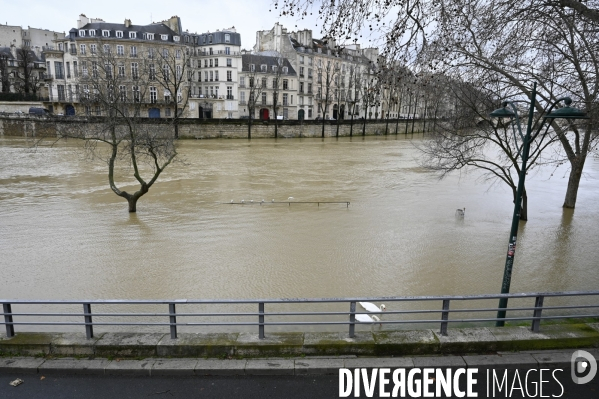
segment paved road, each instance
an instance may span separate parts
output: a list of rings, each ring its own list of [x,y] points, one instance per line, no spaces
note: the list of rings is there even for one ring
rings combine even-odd
[[[40,375],[32,374],[0,374],[0,398],[7,399],[15,398],[22,399],[60,399],[83,398],[87,399],[122,398],[251,398],[338,398],[338,375],[294,376],[236,376],[192,377],[156,377],[94,376],[57,375],[46,376],[42,380]],[[565,369],[560,382],[565,386],[562,398],[595,399],[599,398],[599,378],[586,385],[577,385],[566,381],[570,371]],[[560,386],[553,381],[544,385],[543,396],[558,396],[562,391]],[[22,378],[25,382],[16,388],[7,384],[16,378]],[[510,397],[514,398],[530,397],[516,389]],[[487,397],[486,388],[481,383],[478,398]],[[508,381],[512,382],[515,373],[510,370]],[[494,397],[503,398],[507,395],[497,393]],[[533,385],[529,384],[530,394],[533,394]],[[521,373],[522,380],[524,384],[524,373]]]

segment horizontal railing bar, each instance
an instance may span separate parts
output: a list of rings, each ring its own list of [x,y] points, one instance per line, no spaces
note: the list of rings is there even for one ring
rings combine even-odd
[[[262,323],[254,322],[228,322],[206,323],[122,323],[94,322],[93,325],[120,326],[136,325],[147,326],[169,326],[173,325],[182,326],[209,326],[232,325],[247,325],[251,326],[264,325],[347,325],[352,323],[346,321],[301,322],[266,322]],[[589,315],[569,315],[557,316],[494,318],[474,319],[450,319],[445,322],[449,323],[488,322],[501,320],[508,321],[517,321],[555,319],[599,317],[599,313]],[[400,324],[423,323],[428,323],[439,324],[439,319],[431,320],[407,320],[375,321],[367,323],[354,323],[357,324]],[[25,325],[78,325],[83,326],[87,323],[79,322],[14,322],[8,323],[0,321],[0,324]]]
[[[504,298],[511,298],[509,299],[536,297],[541,295],[547,297],[582,296],[590,296],[599,295],[599,291],[572,291],[569,292],[529,293],[507,294],[489,294],[458,296],[431,296],[409,297],[360,297],[354,298],[350,297],[346,298],[298,298],[276,299],[234,299],[202,300],[198,299],[158,300],[45,300],[18,300],[0,299],[0,303],[15,304],[82,304],[87,303],[100,305],[104,304],[108,305],[121,304],[168,304],[172,303],[181,304],[236,304],[245,303],[249,304],[262,303],[312,303],[353,302],[379,302],[386,301],[390,302],[413,301],[462,300],[480,300]]]
[[[224,316],[257,316],[261,315],[268,316],[302,316],[307,315],[311,316],[332,315],[337,315],[366,314],[375,313],[362,310],[364,311],[348,312],[281,312],[257,313],[258,312],[242,313],[176,313],[177,316],[186,317],[201,317]],[[394,311],[386,310],[380,314],[408,314],[454,312],[452,313],[467,312],[486,312],[484,311],[496,312],[500,308],[483,308],[479,309],[451,309],[447,310],[437,309],[415,310],[402,310]],[[169,313],[92,313],[93,316],[112,317],[167,317],[172,315]],[[524,307],[512,308],[507,308],[508,311],[535,310],[569,309],[598,308],[599,305],[573,305],[571,306]],[[60,316],[75,317],[88,316],[91,314],[81,313],[0,313],[0,316],[6,315],[32,317],[33,316]]]

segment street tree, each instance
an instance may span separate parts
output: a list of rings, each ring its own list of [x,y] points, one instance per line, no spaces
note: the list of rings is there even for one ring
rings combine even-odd
[[[279,137],[278,136],[278,111],[280,106],[279,101],[279,97],[283,85],[283,81],[282,77],[285,60],[281,54],[277,52],[277,55],[275,56],[274,69],[274,76],[272,80],[272,84],[273,108],[275,128],[275,138]]]
[[[324,60],[321,58],[316,61],[317,85],[317,93],[316,98],[318,105],[319,112],[322,116],[322,138],[325,138],[325,128],[326,120],[330,118],[329,111],[329,107],[333,101],[334,97],[334,81],[339,72],[339,68],[338,64],[330,60]]]
[[[14,73],[16,91],[25,94],[37,94],[41,85],[43,82],[38,73],[35,72],[35,62],[37,58],[34,52],[30,48],[29,46],[23,45],[16,49],[17,67]]]
[[[256,107],[257,107],[258,99],[260,97],[264,87],[263,86],[262,81],[258,72],[257,64],[259,59],[256,55],[251,54],[243,57],[243,71],[245,75],[245,79],[247,80],[248,96],[247,104],[249,113],[248,118],[248,139],[251,139],[251,130]]]

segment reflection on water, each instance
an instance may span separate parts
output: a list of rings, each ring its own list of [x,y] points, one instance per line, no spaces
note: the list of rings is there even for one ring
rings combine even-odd
[[[112,298],[151,299],[174,298],[261,298],[430,295],[496,293],[500,288],[513,206],[510,190],[477,184],[475,174],[441,180],[417,166],[417,151],[408,139],[389,137],[373,138],[258,140],[250,142],[239,140],[182,141],[180,151],[186,162],[169,166],[148,194],[138,202],[138,214],[129,214],[125,203],[108,188],[105,164],[85,160],[77,143],[66,143],[32,152],[22,139],[0,139],[0,260],[2,298]],[[576,211],[561,209],[567,180],[539,173],[528,181],[529,221],[521,228],[511,292],[597,289],[599,285],[599,247],[595,244],[599,231],[598,193],[599,161],[589,159],[581,185]],[[349,208],[342,204],[269,204],[270,199],[284,200],[291,196],[298,201],[351,201]],[[230,200],[266,201],[265,205],[229,205]],[[126,170],[118,178],[132,190],[134,181]],[[455,219],[455,209],[467,207],[465,219]]]

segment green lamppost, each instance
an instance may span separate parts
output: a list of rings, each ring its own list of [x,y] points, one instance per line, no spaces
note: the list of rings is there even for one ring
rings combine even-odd
[[[513,102],[503,102],[503,107],[494,111],[489,115],[492,117],[516,119],[516,123],[520,136],[523,141],[521,150],[522,164],[520,172],[515,200],[513,216],[508,248],[503,278],[501,293],[505,294],[509,293],[513,265],[515,254],[518,228],[520,216],[522,197],[524,189],[527,164],[529,156],[530,143],[538,136],[547,119],[563,118],[564,119],[589,119],[585,112],[570,106],[572,100],[568,97],[562,97],[553,102],[546,112],[535,134],[531,135],[532,126],[536,96],[536,81],[532,90],[526,135],[522,136],[522,131],[517,110]],[[504,325],[504,320],[506,313],[508,298],[500,298],[497,316],[496,326],[500,327]],[[566,106],[552,112],[552,109],[561,101],[565,102]],[[514,111],[505,109],[508,103]]]

